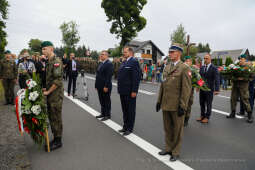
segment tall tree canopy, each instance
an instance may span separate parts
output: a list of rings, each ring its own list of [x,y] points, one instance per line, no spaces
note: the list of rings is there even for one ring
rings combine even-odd
[[[171,35],[171,42],[174,43],[186,44],[187,35],[185,34],[187,34],[183,25],[181,24],[179,25],[178,25],[176,30],[174,30],[174,31]]]
[[[186,32],[184,27],[181,23],[179,26],[178,24],[176,31],[175,29],[171,35],[171,38],[170,39],[172,43],[178,43],[183,45],[184,46],[184,50],[182,58],[187,55],[187,47],[185,47],[185,46],[187,39],[187,32]],[[190,47],[189,55],[193,57],[194,59],[198,51],[197,47],[193,46]]]
[[[40,52],[41,54],[41,45],[42,41],[38,39],[30,39],[29,44],[28,42],[29,47],[32,52]]]
[[[64,45],[65,49],[65,52],[69,54],[69,53],[74,51],[77,44],[80,40],[79,32],[78,30],[78,26],[75,21],[72,21],[68,22],[64,22],[60,27],[60,29],[62,33],[62,41]]]
[[[132,39],[136,37],[138,32],[140,32],[146,25],[146,19],[140,15],[143,8],[146,4],[148,0],[103,0],[101,4],[101,6],[105,11],[105,13],[108,18],[107,22],[112,22],[112,25],[110,29],[110,32],[117,35],[117,38],[121,38],[120,46],[122,47],[132,40]]]
[[[197,47],[198,49],[199,54],[200,53],[205,52],[210,53],[211,51],[210,47],[208,43],[205,45],[204,45],[201,43],[199,43]]]
[[[6,21],[8,18],[8,10],[9,4],[7,0],[0,0],[0,57],[3,56],[3,55],[5,48],[6,44],[7,46],[7,41],[6,39],[7,35],[5,31],[4,30],[6,27],[5,19]]]

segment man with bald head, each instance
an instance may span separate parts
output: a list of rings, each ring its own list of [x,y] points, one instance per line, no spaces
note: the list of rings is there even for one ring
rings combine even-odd
[[[201,114],[197,121],[203,123],[208,123],[211,115],[212,109],[213,96],[219,94],[220,86],[220,80],[218,71],[217,67],[212,64],[211,61],[211,56],[210,54],[206,54],[204,57],[204,64],[200,69],[200,74],[208,87],[210,90],[211,91],[206,91],[200,90],[200,95],[199,95],[201,111]]]

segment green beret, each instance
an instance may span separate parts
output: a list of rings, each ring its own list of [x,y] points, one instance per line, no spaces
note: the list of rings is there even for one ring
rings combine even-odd
[[[5,54],[11,54],[11,52],[12,51],[8,50],[3,53]]]
[[[42,41],[41,48],[42,48],[50,46],[53,46],[53,43],[49,41],[44,41],[43,43]]]
[[[191,56],[185,56],[184,58],[185,60],[190,59],[191,59]]]
[[[240,54],[240,60],[242,58],[246,58],[246,54],[242,54],[241,56]]]

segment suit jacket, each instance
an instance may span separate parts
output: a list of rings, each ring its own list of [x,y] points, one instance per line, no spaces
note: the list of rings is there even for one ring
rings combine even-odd
[[[112,81],[113,69],[113,65],[111,61],[110,60],[106,60],[108,61],[105,61],[105,63],[101,63],[98,67],[97,72],[96,70],[96,75],[95,88],[99,90],[103,90],[104,86],[105,87],[109,89],[110,92],[112,88]]]
[[[220,85],[220,78],[219,73],[217,67],[212,64],[211,64],[209,68],[208,67],[206,72],[205,69],[205,65],[200,68],[200,74],[206,83],[206,84],[211,90],[211,92],[218,91],[219,91]]]
[[[163,74],[164,81],[161,83],[157,103],[160,103],[163,111],[178,111],[179,106],[180,107],[185,110],[187,110],[188,104],[190,97],[192,88],[191,75],[191,69],[180,61],[174,66],[169,65],[171,64],[166,65]]]
[[[118,93],[121,95],[129,95],[133,92],[138,92],[140,80],[141,78],[141,72],[140,68],[139,63],[134,57],[131,57],[128,61],[124,61],[121,65],[118,71]]]
[[[76,64],[76,71],[73,72],[72,69],[72,60],[68,60],[67,64],[66,68],[67,66],[67,71],[69,76],[78,76],[79,67],[79,63],[75,60]]]

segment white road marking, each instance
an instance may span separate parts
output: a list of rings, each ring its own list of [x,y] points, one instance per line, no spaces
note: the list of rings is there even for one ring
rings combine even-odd
[[[225,99],[230,99],[230,97],[225,96],[221,95],[217,95],[218,97],[227,98]]]
[[[182,162],[178,160],[179,161],[174,162],[170,162],[169,160],[169,156],[160,156],[159,157],[158,152],[161,151],[160,149],[153,145],[136,135],[132,133],[132,134],[124,137],[145,151],[157,159],[162,162],[169,167],[175,170],[193,170],[193,169]],[[66,92],[64,93],[66,97],[73,102],[79,106],[90,114],[95,117],[95,116],[100,115],[100,113],[87,105],[79,100],[72,97],[68,96]],[[112,129],[117,132],[122,128],[119,124],[116,123],[111,120],[106,120],[108,121],[101,122],[103,123]]]
[[[222,114],[227,116],[231,114],[223,111],[222,111],[214,109],[212,109],[212,111],[217,113]],[[236,118],[240,119],[244,119],[244,117],[236,115]]]
[[[143,90],[139,90],[139,92],[147,95],[152,95],[150,96],[155,95],[155,93]],[[95,78],[94,77],[86,76],[85,75],[86,78],[91,80],[95,80]],[[117,86],[117,83],[112,83],[112,85]]]

